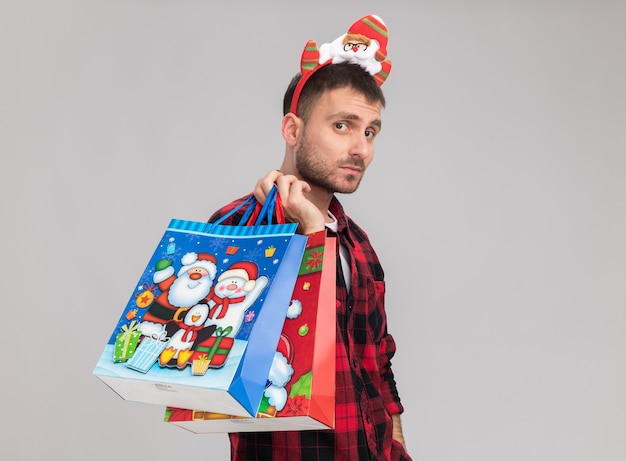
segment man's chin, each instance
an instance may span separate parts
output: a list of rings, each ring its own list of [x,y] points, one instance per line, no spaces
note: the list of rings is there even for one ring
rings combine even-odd
[[[337,187],[336,192],[344,194],[350,194],[355,192],[358,188],[360,184],[361,178],[354,176],[349,176],[343,185]]]
[[[346,194],[350,194],[356,191],[360,184],[362,177],[353,175],[347,175],[349,176],[344,176],[337,180],[316,181],[311,179],[305,179],[311,186],[322,189],[331,194],[337,193]]]

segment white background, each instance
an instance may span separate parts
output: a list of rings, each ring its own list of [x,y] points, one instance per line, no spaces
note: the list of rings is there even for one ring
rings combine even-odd
[[[393,365],[406,412],[402,418],[409,451],[416,461],[626,460],[626,49],[626,4],[622,1],[325,1],[24,0],[0,3],[0,126],[2,229],[2,340],[0,457],[4,460],[114,460],[229,459],[226,435],[195,435],[162,422],[163,408],[123,401],[91,373],[138,278],[171,217],[204,221],[215,208],[251,190],[257,178],[280,164],[284,147],[279,132],[283,90],[298,68],[301,51],[308,38],[327,43],[343,33],[353,21],[368,13],[380,14],[390,29],[389,54],[394,66],[384,87],[388,100],[374,162],[357,194],[341,197],[348,212],[367,230],[387,271],[389,327],[399,346]]]

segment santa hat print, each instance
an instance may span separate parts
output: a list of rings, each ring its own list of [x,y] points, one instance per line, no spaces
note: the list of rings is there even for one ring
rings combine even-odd
[[[383,61],[386,57],[387,54],[388,32],[387,28],[381,18],[375,15],[368,15],[358,20],[348,29],[348,33],[353,34],[359,34],[377,41],[380,47],[376,54],[376,59],[379,61]]]
[[[258,275],[258,269],[256,265],[249,261],[242,261],[233,264],[218,277],[218,282],[231,277],[238,277],[246,280],[243,289],[247,292],[251,291],[255,286]]]
[[[182,265],[178,273],[179,276],[185,272],[196,267],[203,268],[208,272],[209,276],[212,280],[214,279],[217,271],[217,260],[213,255],[206,253],[187,252],[182,258],[181,263]]]

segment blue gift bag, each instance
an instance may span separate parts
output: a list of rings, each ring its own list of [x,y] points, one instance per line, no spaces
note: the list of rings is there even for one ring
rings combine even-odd
[[[215,223],[196,222],[175,219],[170,222],[130,297],[93,371],[95,375],[126,400],[244,416],[254,415],[260,403],[291,298],[307,239],[295,233],[298,223],[272,223],[272,214],[281,207],[275,188],[261,208],[252,196],[240,206],[247,208],[241,225],[229,226],[220,224],[227,216]],[[141,335],[132,358],[124,362],[114,360],[115,339],[131,324]]]

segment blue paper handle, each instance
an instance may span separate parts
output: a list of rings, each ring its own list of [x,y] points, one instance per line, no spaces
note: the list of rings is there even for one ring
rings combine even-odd
[[[246,213],[249,216],[253,209],[256,202],[254,195],[251,195],[245,200],[240,204],[211,224],[212,225],[218,225],[230,217],[243,207],[248,206]],[[243,219],[240,223],[246,223]]]
[[[219,225],[238,211],[245,207],[247,207],[242,218],[239,222],[239,225],[244,226],[248,221],[258,203],[254,195],[252,193],[248,198],[210,225]],[[268,224],[272,224],[272,217],[276,204],[277,190],[276,186],[273,186],[266,199],[253,226],[257,229],[260,225],[265,217]]]
[[[257,205],[257,203],[256,198],[252,194],[244,203],[244,204],[249,200],[250,202],[244,214],[239,222],[239,225],[246,225],[246,224],[249,220],[252,213]],[[234,211],[241,208],[241,206],[238,206]]]
[[[262,207],[256,222],[255,223],[255,227],[259,226],[263,220],[265,216],[268,224],[272,224],[272,218],[276,203],[277,189],[274,185],[268,194],[265,202]]]

